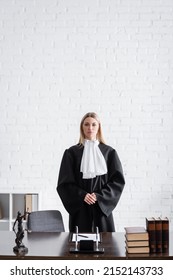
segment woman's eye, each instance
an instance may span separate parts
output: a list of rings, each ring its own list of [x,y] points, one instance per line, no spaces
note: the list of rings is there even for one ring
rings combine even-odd
[[[84,126],[89,126],[91,125],[88,123],[84,123]],[[98,124],[94,123],[92,124],[91,124],[93,127],[97,125]]]

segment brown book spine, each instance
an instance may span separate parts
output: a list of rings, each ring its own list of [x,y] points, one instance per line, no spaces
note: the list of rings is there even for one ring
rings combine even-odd
[[[156,253],[156,234],[155,223],[155,219],[153,218],[146,218],[146,226],[149,236],[149,241],[150,253]]]
[[[168,218],[164,218],[166,219],[162,219],[162,249],[163,253],[168,253],[169,249],[169,222]]]
[[[162,253],[162,220],[160,218],[156,218],[158,219],[155,219],[156,233],[156,252],[158,253]]]
[[[32,194],[26,194],[25,197],[25,211],[28,212],[32,212]]]

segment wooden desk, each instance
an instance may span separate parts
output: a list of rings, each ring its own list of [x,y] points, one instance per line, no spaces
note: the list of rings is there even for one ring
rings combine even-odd
[[[13,247],[15,246],[15,236],[14,232],[10,231],[0,231],[0,259],[64,259],[74,260],[85,259],[91,260],[104,259],[162,259],[173,259],[173,242],[171,242],[173,235],[170,236],[170,246],[168,254],[127,254],[125,248],[125,240],[124,233],[102,233],[102,241],[101,245],[104,249],[104,254],[73,254],[69,252],[70,248],[74,248],[74,243],[68,241],[70,240],[69,233],[65,232],[61,233],[29,233],[25,232],[25,236],[23,241],[25,245],[28,249],[28,252],[25,256],[15,255],[13,251]]]

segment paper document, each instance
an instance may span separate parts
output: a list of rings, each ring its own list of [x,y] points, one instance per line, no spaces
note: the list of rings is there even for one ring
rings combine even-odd
[[[78,233],[77,237],[77,241],[84,240],[93,240],[95,243],[96,239],[96,234],[94,233]],[[72,242],[75,242],[76,240],[76,235],[74,232],[72,235]],[[98,242],[100,242],[100,234],[98,234]]]

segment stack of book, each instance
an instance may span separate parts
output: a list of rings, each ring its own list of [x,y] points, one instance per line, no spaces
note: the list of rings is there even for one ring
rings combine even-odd
[[[168,253],[169,249],[169,220],[167,217],[163,218],[155,218],[151,217],[153,218],[146,218],[146,227],[149,234],[149,240],[150,252],[153,253]]]
[[[126,241],[125,239],[126,245],[126,251],[129,253],[148,253],[150,252],[149,245],[149,235],[147,231],[144,227],[140,227],[140,226],[138,227],[125,227],[125,235]]]

